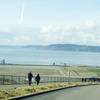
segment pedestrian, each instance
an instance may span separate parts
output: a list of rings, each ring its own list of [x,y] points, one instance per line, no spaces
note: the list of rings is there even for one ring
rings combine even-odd
[[[40,82],[40,75],[38,73],[36,77],[35,76],[35,80],[37,84],[38,86]]]
[[[84,82],[84,78],[82,78],[82,84]]]
[[[30,71],[28,74],[28,81],[29,87],[32,83],[32,81],[33,75]]]

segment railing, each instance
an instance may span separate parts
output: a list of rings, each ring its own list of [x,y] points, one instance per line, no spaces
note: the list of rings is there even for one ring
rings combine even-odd
[[[17,84],[27,84],[28,82],[28,80],[26,76],[20,76],[6,75],[0,75],[0,85],[8,85],[12,84],[10,85]],[[75,78],[69,77],[71,78],[67,77],[55,76],[41,76],[41,78],[40,82],[42,83],[55,82],[80,82],[81,80],[81,78]],[[33,77],[33,79],[33,84],[35,81]]]
[[[26,77],[24,76],[20,76],[6,75],[0,75],[0,84],[4,85],[13,84],[25,84],[26,82]]]
[[[75,78],[69,77],[71,78],[67,77],[55,76],[42,76],[41,79],[42,84],[43,83],[47,82],[45,83],[50,82],[80,82],[81,80],[81,78]]]

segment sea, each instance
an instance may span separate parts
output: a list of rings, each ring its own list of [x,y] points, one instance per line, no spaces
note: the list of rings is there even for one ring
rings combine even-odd
[[[15,47],[15,48],[0,47],[0,62],[1,64],[4,58],[6,60],[4,61],[8,64],[25,64],[40,65],[51,65],[55,63],[55,64],[60,65],[64,64],[67,63],[65,64],[80,65],[85,65],[100,66],[100,52],[86,52],[72,51],[68,51],[52,50],[42,50],[34,48],[24,48],[18,47],[20,48],[16,47],[18,48]]]

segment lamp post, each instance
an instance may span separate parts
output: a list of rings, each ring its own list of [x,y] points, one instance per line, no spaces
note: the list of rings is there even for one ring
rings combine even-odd
[[[67,73],[68,76],[68,83],[70,83],[70,65],[67,66],[67,64],[68,63],[64,63],[64,67],[66,68],[67,67],[68,71],[67,70],[68,74]]]
[[[68,66],[68,83],[70,83],[70,66]]]

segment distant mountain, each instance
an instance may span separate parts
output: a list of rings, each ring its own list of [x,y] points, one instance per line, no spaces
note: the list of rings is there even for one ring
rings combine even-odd
[[[93,46],[83,45],[69,44],[53,44],[49,45],[31,45],[17,46],[11,46],[3,45],[5,46],[1,45],[0,48],[17,48],[15,47],[20,48],[34,48],[38,49],[51,50],[58,50],[71,51],[79,51],[92,52],[100,52],[100,46]]]
[[[43,46],[45,45],[41,46],[43,45],[28,45],[23,47],[27,48],[25,47],[30,48],[34,48],[43,49],[56,50],[60,50],[73,51],[80,51],[93,52],[100,52],[100,46],[92,46],[82,45],[68,44],[53,44],[49,45]]]
[[[56,44],[54,45],[50,45],[49,48],[60,50],[64,50],[73,51],[87,51],[96,52],[100,52],[100,46],[91,46],[81,45],[67,44]]]

